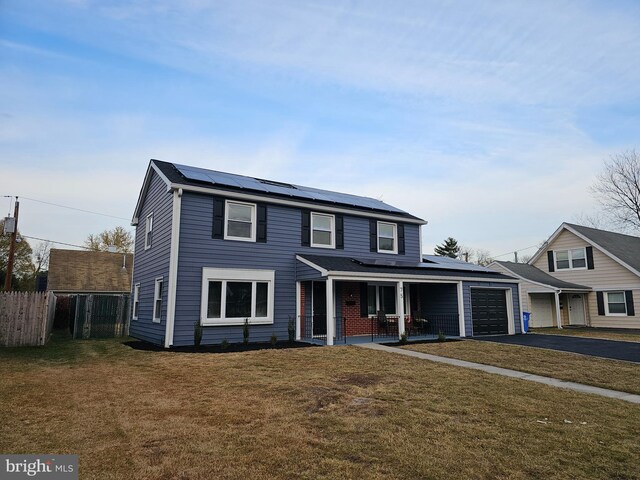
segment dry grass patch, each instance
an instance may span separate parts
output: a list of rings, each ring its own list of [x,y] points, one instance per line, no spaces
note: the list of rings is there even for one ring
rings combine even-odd
[[[640,342],[640,333],[630,333],[622,331],[618,332],[604,329],[584,328],[566,328],[560,329],[553,327],[555,328],[539,328],[531,329],[529,333],[537,334],[558,335],[572,336],[596,338],[621,341]]]
[[[638,478],[640,409],[633,405],[395,355],[351,347],[335,347],[220,354],[186,354],[134,351],[116,341],[77,341],[44,348],[0,351],[0,451],[9,453],[32,452],[80,453],[81,478],[199,479],[222,478],[624,478]]]
[[[530,347],[471,340],[458,342],[416,344],[403,347],[411,350],[516,370],[621,391],[640,394],[640,364],[585,356],[577,354]]]

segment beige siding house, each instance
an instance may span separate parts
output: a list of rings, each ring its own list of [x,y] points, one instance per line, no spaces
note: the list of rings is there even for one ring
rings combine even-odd
[[[578,325],[607,328],[640,328],[640,238],[572,224],[563,223],[527,264],[517,264],[510,262],[495,262],[489,267],[501,272],[516,276],[521,279],[521,301],[523,311],[531,312],[531,327]]]

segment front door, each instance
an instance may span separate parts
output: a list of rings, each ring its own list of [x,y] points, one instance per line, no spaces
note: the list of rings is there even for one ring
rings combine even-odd
[[[569,321],[570,325],[585,325],[585,315],[583,298],[582,294],[569,294],[570,299],[569,302]]]
[[[326,282],[319,282],[313,281],[312,302],[312,309],[313,331],[313,336],[321,336],[326,335],[327,329],[326,306]]]

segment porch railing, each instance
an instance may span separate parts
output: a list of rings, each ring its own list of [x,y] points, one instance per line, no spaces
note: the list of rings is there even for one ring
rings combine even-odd
[[[447,336],[459,336],[459,319],[458,314],[429,314],[424,316],[414,317],[405,322],[405,331],[409,337],[424,336],[436,336],[441,333]]]

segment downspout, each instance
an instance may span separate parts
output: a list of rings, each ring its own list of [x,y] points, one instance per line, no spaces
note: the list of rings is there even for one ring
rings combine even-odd
[[[559,296],[561,291],[560,289],[556,289],[554,293],[555,299],[556,319],[557,323],[557,327],[558,329],[562,329],[562,323],[560,307],[560,298]]]

